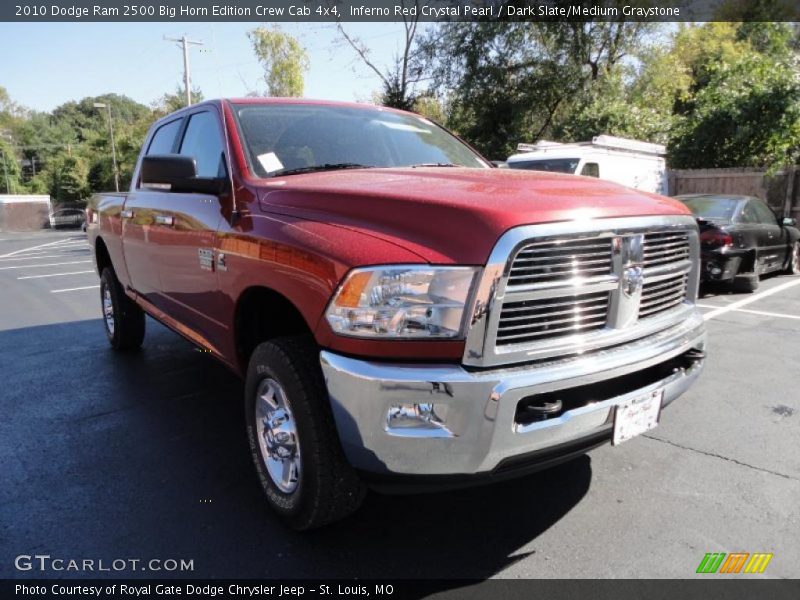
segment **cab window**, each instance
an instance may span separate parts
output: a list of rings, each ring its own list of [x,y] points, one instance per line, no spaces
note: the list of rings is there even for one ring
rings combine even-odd
[[[159,127],[154,134],[147,151],[147,155],[156,154],[168,154],[172,153],[176,136],[180,128],[181,123],[181,119],[177,119]]]
[[[179,154],[193,157],[196,162],[198,177],[209,178],[224,177],[226,173],[223,155],[223,143],[215,115],[207,111],[193,114],[190,118],[180,147]]]
[[[594,162],[586,162],[582,168],[580,175],[591,177],[600,178],[599,164]]]

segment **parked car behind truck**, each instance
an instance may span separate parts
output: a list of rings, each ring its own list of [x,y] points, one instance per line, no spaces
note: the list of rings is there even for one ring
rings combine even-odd
[[[111,345],[120,351],[139,347],[144,337],[146,312],[244,376],[247,433],[255,466],[270,506],[293,527],[305,530],[343,517],[358,508],[366,487],[461,485],[522,474],[580,454],[606,441],[619,443],[657,424],[661,410],[690,386],[702,369],[705,343],[703,320],[696,308],[699,250],[697,226],[689,211],[677,201],[588,178],[497,169],[451,134],[419,115],[371,106],[279,99],[205,101],[159,120],[148,134],[127,193],[94,196],[89,233],[101,279],[103,321]]]
[[[794,218],[781,218],[762,200],[750,196],[715,194],[695,194],[675,197],[686,204],[698,220],[701,246],[701,280],[733,284],[744,291],[754,291],[758,288],[761,275],[781,271],[791,274],[800,274],[800,231]]]

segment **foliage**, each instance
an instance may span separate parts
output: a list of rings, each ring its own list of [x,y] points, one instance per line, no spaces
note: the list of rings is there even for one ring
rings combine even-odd
[[[623,59],[636,50],[651,27],[641,23],[612,22],[574,23],[554,22],[474,22],[447,24],[429,31],[421,43],[433,90],[448,97],[449,112],[447,123],[491,158],[507,156],[519,141],[533,141],[565,132],[562,124],[569,120],[580,105],[587,109],[596,101],[597,87],[617,69]]]
[[[261,26],[247,33],[255,54],[264,69],[264,77],[267,87],[265,95],[276,97],[294,97],[303,95],[304,87],[304,73],[309,67],[309,59],[306,51],[294,37],[283,32],[276,26],[269,27]]]
[[[185,88],[181,85],[177,85],[173,93],[166,93],[152,104],[153,110],[159,115],[164,116],[185,107],[186,101]],[[191,94],[192,102],[196,104],[204,101],[204,96],[201,90],[196,86],[192,88]]]
[[[17,105],[0,88],[0,121],[3,133],[0,143],[8,159],[11,186],[18,193],[49,193],[56,203],[84,200],[91,192],[114,189],[114,178],[108,108],[94,108],[95,102],[110,105],[121,187],[127,187],[142,143],[149,127],[162,113],[142,105],[124,96],[108,94],[65,103],[48,113],[29,111]],[[5,179],[0,171],[0,189],[5,189]]]
[[[776,167],[796,162],[800,155],[800,84],[790,66],[765,55],[749,53],[728,64],[722,63],[709,70],[708,84],[696,94],[693,102],[694,108],[676,127],[670,149],[671,165],[678,168],[752,166]]]

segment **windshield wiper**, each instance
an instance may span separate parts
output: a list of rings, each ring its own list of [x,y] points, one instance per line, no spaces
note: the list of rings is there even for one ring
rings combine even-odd
[[[418,164],[410,165],[410,168],[437,167],[459,167],[461,166],[452,163],[432,162],[430,163],[422,163]]]
[[[278,177],[280,176],[316,172],[321,171],[366,168],[372,168],[372,165],[364,165],[356,163],[345,162],[343,163],[325,163],[323,164],[284,170],[275,173],[272,175]]]

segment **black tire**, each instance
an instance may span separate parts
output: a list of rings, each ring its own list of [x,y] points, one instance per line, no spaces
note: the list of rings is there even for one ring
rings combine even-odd
[[[245,409],[247,432],[251,453],[261,484],[271,508],[290,526],[297,530],[308,530],[339,520],[356,511],[362,503],[366,489],[344,456],[335,426],[319,362],[319,349],[311,338],[304,336],[277,338],[261,344],[252,353],[247,372],[245,390]],[[300,461],[294,476],[289,478],[287,487],[297,486],[289,490],[280,489],[279,484],[286,484],[287,480],[277,483],[270,474],[267,459],[276,469],[276,449],[267,449],[270,438],[263,423],[271,423],[267,418],[260,421],[263,433],[260,439],[256,413],[259,394],[276,384],[289,410],[290,431],[295,431]],[[278,439],[275,433],[271,440]]]
[[[785,269],[785,273],[795,275],[800,273],[800,240],[794,242],[790,248],[789,255],[787,258],[787,264]]]
[[[737,275],[733,281],[733,287],[736,291],[745,292],[754,292],[758,289],[760,282],[758,274],[747,274],[745,275]]]
[[[141,308],[132,301],[125,293],[114,272],[109,266],[102,270],[100,281],[100,295],[104,326],[109,342],[114,349],[120,351],[127,351],[137,349],[142,345],[145,333],[145,315]],[[108,292],[112,311],[111,320],[109,320],[106,310],[106,292]]]

